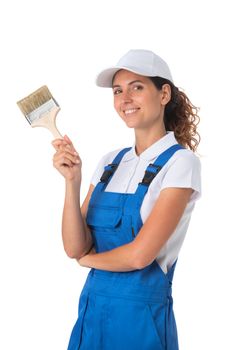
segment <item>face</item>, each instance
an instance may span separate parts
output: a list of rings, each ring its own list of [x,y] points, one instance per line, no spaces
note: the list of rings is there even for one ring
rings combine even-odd
[[[113,82],[114,108],[125,123],[129,127],[137,129],[146,129],[158,126],[158,124],[163,124],[164,109],[166,104],[170,99],[170,88],[169,84],[163,85],[162,90],[158,90],[149,78],[125,70],[121,70],[116,73]]]

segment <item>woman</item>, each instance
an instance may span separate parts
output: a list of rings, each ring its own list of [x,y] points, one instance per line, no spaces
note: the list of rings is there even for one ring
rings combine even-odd
[[[185,94],[175,86],[168,66],[165,61],[151,51],[143,50],[131,50],[113,67],[102,71],[97,78],[97,85],[112,88],[114,97],[114,107],[127,126],[135,130],[135,143],[133,147],[108,153],[101,159],[93,176],[87,196],[80,209],[81,160],[68,136],[52,141],[56,151],[53,164],[66,180],[66,191],[63,215],[62,232],[65,251],[69,257],[77,259],[81,266],[91,268],[80,297],[79,306],[79,316],[71,335],[68,350],[75,350],[129,350],[178,350],[178,343],[176,325],[172,305],[171,285],[178,254],[185,236],[195,202],[200,195],[200,163],[194,152],[198,144],[198,135],[195,128],[198,122],[197,108],[193,106]]]

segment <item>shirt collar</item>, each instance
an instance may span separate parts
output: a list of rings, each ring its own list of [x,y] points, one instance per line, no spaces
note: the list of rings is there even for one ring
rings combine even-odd
[[[129,161],[136,158],[144,159],[145,160],[150,161],[157,157],[157,156],[170,147],[175,144],[177,144],[177,140],[175,139],[174,132],[172,131],[168,131],[167,134],[150,146],[143,152],[138,156],[135,151],[135,142],[133,145],[130,151],[126,153],[122,160],[124,162]]]

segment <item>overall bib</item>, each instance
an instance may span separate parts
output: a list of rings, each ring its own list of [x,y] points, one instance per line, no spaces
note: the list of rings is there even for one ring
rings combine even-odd
[[[175,318],[173,312],[173,304],[171,288],[176,261],[166,275],[162,270],[155,259],[150,265],[142,269],[125,272],[113,272],[92,268],[89,272],[79,300],[78,319],[72,331],[69,343],[68,350],[178,350],[178,343]],[[95,248],[97,253],[107,251],[131,242],[138,233],[143,224],[140,214],[140,209],[145,195],[151,182],[165,164],[175,152],[183,147],[177,144],[169,148],[158,157],[155,162],[147,167],[143,180],[138,185],[136,192],[132,194],[111,192],[106,192],[105,188],[113,175],[123,156],[130,148],[124,149],[118,153],[112,164],[106,166],[100,181],[95,188],[90,199],[86,220],[91,230]]]

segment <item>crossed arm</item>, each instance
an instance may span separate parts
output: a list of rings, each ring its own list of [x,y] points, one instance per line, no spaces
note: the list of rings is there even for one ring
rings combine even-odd
[[[78,261],[81,266],[111,271],[120,272],[131,271],[137,269],[141,269],[152,263],[157,256],[162,247],[172,234],[180,220],[187,204],[193,191],[191,188],[164,188],[161,192],[150,214],[138,234],[132,242],[106,252],[100,253],[95,253],[94,248],[87,254],[81,257]]]

